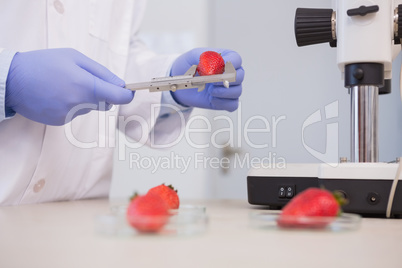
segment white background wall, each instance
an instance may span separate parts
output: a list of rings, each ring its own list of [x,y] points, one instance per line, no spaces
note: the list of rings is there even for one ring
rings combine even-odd
[[[196,110],[194,115],[204,115],[210,118],[215,130],[223,129],[225,124],[212,120],[218,116],[227,116],[240,125],[235,128],[244,128],[244,124],[247,119],[257,115],[265,118],[272,124],[272,117],[286,116],[286,120],[281,121],[276,133],[277,145],[272,145],[273,133],[255,133],[250,136],[256,144],[269,143],[268,148],[256,149],[244,143],[244,136],[239,135],[243,145],[235,149],[252,157],[263,157],[273,153],[282,158],[288,163],[320,162],[303,147],[301,133],[302,123],[316,110],[324,111],[325,105],[338,101],[339,116],[328,123],[338,123],[338,140],[339,156],[349,156],[350,97],[343,85],[340,73],[336,65],[336,49],[331,48],[326,44],[297,48],[294,37],[294,12],[297,7],[316,7],[331,8],[331,0],[309,0],[271,1],[217,0],[168,1],[158,0],[149,0],[148,13],[144,22],[142,34],[147,43],[157,51],[162,53],[173,52],[181,53],[193,47],[210,45],[209,46],[230,48],[241,53],[246,74],[241,100],[242,110],[236,113],[216,112]],[[155,174],[150,170],[139,170],[130,167],[128,162],[116,161],[111,198],[127,196],[134,190],[144,191],[148,188],[160,182],[175,183],[183,198],[246,198],[246,178],[249,167],[238,167],[226,173],[214,168],[192,168],[183,174],[178,169],[158,170]],[[402,106],[399,91],[399,72],[401,64],[401,55],[394,61],[393,85],[393,94],[380,97],[379,140],[381,161],[390,161],[402,155]],[[308,145],[318,151],[325,152],[327,121],[310,127],[305,133],[305,140]],[[183,141],[173,152],[191,158],[197,151]],[[141,149],[141,154],[157,157],[161,155],[167,156],[170,152],[158,152],[148,149]],[[222,156],[222,149],[211,148],[200,152],[208,156]],[[255,121],[252,128],[264,128],[262,122]],[[209,141],[210,135],[206,134],[197,138],[201,141]],[[239,115],[244,120],[239,123]]]

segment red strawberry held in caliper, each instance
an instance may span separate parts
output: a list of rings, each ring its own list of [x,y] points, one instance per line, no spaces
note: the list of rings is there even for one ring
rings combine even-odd
[[[225,70],[225,63],[220,53],[213,51],[204,51],[200,56],[200,58],[199,63],[197,67],[197,71],[200,76],[210,75],[223,74]]]

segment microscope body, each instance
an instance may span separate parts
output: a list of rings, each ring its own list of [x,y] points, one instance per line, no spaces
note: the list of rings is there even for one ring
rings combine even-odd
[[[378,134],[378,100],[379,94],[391,93],[392,62],[402,47],[394,42],[399,43],[398,22],[398,1],[390,0],[359,0],[355,1],[345,0],[335,1],[336,21],[337,63],[351,97],[351,150],[350,157],[352,162],[379,162]]]
[[[392,62],[401,50],[402,24],[402,0],[333,0],[332,9],[297,8],[295,19],[295,33],[298,46],[328,43],[337,51],[337,64],[351,99],[351,154],[349,160],[342,159],[341,163],[301,164],[287,164],[285,169],[259,167],[251,169],[247,177],[248,199],[250,204],[267,205],[272,209],[278,209],[284,206],[293,196],[310,187],[324,187],[329,190],[342,193],[349,203],[343,207],[343,211],[381,217],[387,216],[402,217],[402,184],[397,163],[380,163],[378,143],[378,95],[391,93]]]
[[[400,46],[394,45],[394,22],[395,10],[397,3],[402,1],[386,0],[359,0],[355,1],[347,0],[338,0],[334,2],[336,15],[337,65],[344,76],[346,65],[357,63],[378,63],[384,65],[384,79],[391,79],[392,63],[393,59],[400,50]],[[370,7],[377,6],[379,11],[372,7],[372,12],[362,15],[357,14],[351,15],[347,13],[353,13],[353,9],[358,9],[363,6]]]
[[[378,95],[391,93],[392,62],[401,49],[400,41],[402,34],[402,9],[401,0],[338,0],[333,2],[334,9],[310,9],[300,8],[296,9],[295,30],[297,45],[302,46],[328,42],[337,49],[337,64],[351,96],[351,149],[350,162],[378,162],[379,157],[378,140]]]

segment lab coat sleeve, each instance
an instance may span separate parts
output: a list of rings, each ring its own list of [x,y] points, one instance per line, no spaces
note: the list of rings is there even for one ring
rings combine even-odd
[[[183,130],[192,110],[191,108],[181,106],[174,101],[169,92],[153,92],[151,93],[147,90],[140,90],[135,92],[134,100],[129,104],[120,106],[118,128],[129,137],[135,141],[146,144],[152,147],[162,148],[172,146],[183,137]],[[154,77],[164,77],[169,75],[171,66],[178,55],[158,55],[146,47],[138,37],[134,36],[130,49],[129,54],[125,78],[126,83],[150,81]]]
[[[5,108],[5,99],[6,83],[9,70],[12,60],[16,52],[11,50],[0,48],[0,122],[10,117],[16,113],[12,112],[7,112]]]

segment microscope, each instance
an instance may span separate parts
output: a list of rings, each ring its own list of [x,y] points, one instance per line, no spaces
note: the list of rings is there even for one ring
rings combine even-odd
[[[337,63],[346,87],[349,92],[351,100],[351,144],[350,159],[341,158],[339,163],[303,164],[289,164],[283,169],[262,167],[251,169],[247,177],[248,202],[252,205],[267,205],[271,209],[279,209],[300,192],[310,187],[323,187],[331,191],[335,191],[342,195],[349,203],[343,207],[343,211],[374,217],[402,217],[402,184],[401,163],[397,161],[393,163],[379,163],[378,132],[378,100],[380,96],[391,92],[392,61],[401,50],[402,34],[402,0],[335,0],[333,9],[297,8],[295,16],[295,36],[298,47],[323,43],[328,43],[333,49],[337,49]]]

